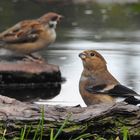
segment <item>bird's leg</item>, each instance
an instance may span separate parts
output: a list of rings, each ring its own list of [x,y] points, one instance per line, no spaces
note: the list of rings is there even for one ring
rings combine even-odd
[[[42,56],[37,53],[33,53],[29,55],[34,58],[35,59],[36,59],[40,60],[45,61],[42,57]]]
[[[43,63],[45,61],[40,55],[36,54],[28,54],[30,55],[26,55],[24,59],[26,61],[30,61],[34,62]]]

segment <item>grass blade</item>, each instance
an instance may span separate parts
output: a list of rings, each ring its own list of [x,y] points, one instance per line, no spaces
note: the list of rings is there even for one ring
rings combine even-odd
[[[32,126],[33,125],[29,126],[26,132],[25,140],[26,139],[27,139],[29,134],[31,131]]]
[[[41,110],[42,114],[41,125],[41,131],[40,140],[42,140],[43,136],[44,126],[44,105],[42,108],[42,112]]]
[[[37,138],[38,131],[41,123],[41,120],[40,120],[38,125],[37,126],[36,131],[35,129],[35,133],[33,139],[34,140],[38,139]]]
[[[23,130],[22,128],[20,140],[24,140],[25,136],[25,134],[27,126],[25,125]]]
[[[6,131],[8,130],[4,129],[3,136],[2,135],[2,140],[5,140]]]
[[[58,131],[57,132],[53,139],[53,140],[57,140],[56,139],[60,134],[68,121],[70,119],[71,115],[70,113],[68,116],[64,121],[62,125]]]
[[[53,134],[53,129],[51,129],[50,140],[54,140],[53,138],[54,132]]]
[[[128,140],[129,139],[128,136],[128,129],[125,127],[123,127],[123,140]]]

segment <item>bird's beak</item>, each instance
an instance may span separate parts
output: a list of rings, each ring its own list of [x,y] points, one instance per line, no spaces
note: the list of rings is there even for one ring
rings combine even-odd
[[[64,17],[65,16],[59,15],[57,19],[58,24]]]
[[[84,53],[80,53],[79,56],[82,60],[86,59],[86,54]]]

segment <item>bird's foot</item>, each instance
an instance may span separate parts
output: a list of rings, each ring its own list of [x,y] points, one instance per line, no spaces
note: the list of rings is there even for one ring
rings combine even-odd
[[[44,63],[45,60],[40,56],[36,55],[35,55],[29,54],[31,55],[26,55],[24,59],[23,60],[27,62],[30,62],[28,61],[33,62],[40,63]]]

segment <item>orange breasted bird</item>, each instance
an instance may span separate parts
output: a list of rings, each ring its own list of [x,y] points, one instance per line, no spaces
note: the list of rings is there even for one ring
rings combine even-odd
[[[140,100],[137,99],[133,96],[138,96],[138,94],[134,91],[120,84],[120,83],[108,70],[106,61],[102,55],[96,51],[94,50],[86,50],[79,54],[79,56],[83,63],[83,70],[79,83],[79,90],[82,97],[86,105],[90,105],[102,103],[112,103],[116,101],[115,99],[117,99],[114,97],[125,97],[125,101],[131,104],[139,104],[140,102]]]

